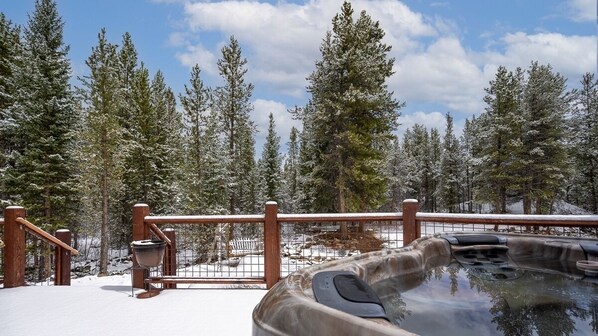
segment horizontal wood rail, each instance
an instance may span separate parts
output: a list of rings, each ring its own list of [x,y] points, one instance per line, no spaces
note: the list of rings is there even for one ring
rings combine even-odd
[[[280,222],[332,222],[336,221],[343,222],[361,222],[384,221],[399,221],[403,219],[403,212],[397,213],[331,213],[309,214],[278,214],[277,219]]]
[[[560,227],[598,227],[598,216],[592,215],[566,215],[562,216],[554,215],[522,215],[500,214],[464,214],[432,213],[424,213],[418,212],[415,219],[419,222],[461,223],[468,224],[519,225],[559,226]]]
[[[147,223],[160,224],[208,224],[231,223],[257,223],[264,222],[264,215],[232,215],[228,216],[224,215],[221,216],[218,215],[214,216],[145,216],[143,220]]]
[[[160,277],[150,277],[145,281],[150,283],[183,284],[241,284],[245,285],[249,284],[260,285],[266,284],[266,280],[263,278],[246,278],[242,279],[236,278],[199,278],[187,277],[165,276]]]
[[[17,217],[16,222],[25,226],[28,231],[41,239],[54,246],[58,246],[68,251],[73,255],[78,255],[79,253],[77,250],[68,245],[36,226],[25,219],[21,217]]]

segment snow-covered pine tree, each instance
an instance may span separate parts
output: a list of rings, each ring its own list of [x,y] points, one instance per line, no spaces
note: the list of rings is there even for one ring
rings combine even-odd
[[[17,150],[15,140],[15,136],[16,130],[11,108],[14,102],[15,85],[15,80],[13,74],[18,56],[21,46],[20,35],[18,27],[14,26],[10,20],[6,19],[4,13],[0,13],[0,200],[1,204],[5,204],[8,196],[6,187],[4,183],[4,173],[9,164],[10,155]]]
[[[138,68],[138,58],[136,50],[130,34],[127,31],[122,38],[121,46],[118,52],[119,86],[119,93],[121,103],[119,109],[119,115],[121,119],[121,123],[127,132],[131,128],[130,123],[132,119],[132,114],[130,106],[133,102],[133,81],[135,73]]]
[[[434,172],[433,168],[438,164],[439,156],[432,155],[430,149],[439,146],[430,146],[431,140],[428,130],[422,124],[416,124],[410,129],[406,130],[403,139],[403,150],[406,162],[405,167],[406,174],[405,179],[405,189],[407,198],[419,199],[421,209],[424,211],[433,211],[435,188]]]
[[[405,188],[407,173],[407,160],[403,149],[398,139],[393,140],[393,146],[391,150],[391,154],[388,163],[388,167],[390,179],[388,201],[385,207],[385,211],[397,212],[402,210],[402,202],[407,198],[406,186]]]
[[[443,146],[440,163],[440,179],[438,192],[441,208],[447,210],[451,213],[459,212],[460,208],[459,204],[460,184],[460,172],[461,158],[459,148],[459,144],[453,130],[453,119],[449,112],[446,115],[446,129],[444,137]]]
[[[294,127],[292,126],[289,137],[289,141],[287,144],[287,152],[284,160],[283,175],[283,183],[282,187],[284,196],[282,200],[282,212],[287,213],[295,213],[298,211],[299,179],[299,131]]]
[[[0,12],[0,113],[1,111],[0,118],[3,118],[5,110],[12,105],[14,98],[13,99],[14,87],[13,70],[15,66],[16,57],[20,47],[20,42],[19,29],[13,25],[11,21],[6,18],[4,14]]]
[[[189,86],[185,85],[185,94],[179,96],[184,113],[186,129],[185,136],[185,175],[184,208],[188,213],[211,215],[226,213],[227,190],[226,185],[226,153],[220,136],[221,130],[219,113],[211,107],[211,93],[209,88],[205,87],[201,77],[201,71],[198,65],[192,68]]]
[[[222,140],[221,131],[220,114],[215,110],[211,110],[207,116],[206,123],[206,128],[202,139],[204,152],[202,153],[203,175],[203,193],[200,201],[204,207],[200,213],[210,215],[222,215],[227,213],[228,189],[226,184],[227,178],[227,152],[226,147]]]
[[[298,186],[297,205],[298,212],[303,213],[315,212],[316,205],[315,202],[315,180],[312,178],[315,167],[316,146],[313,140],[313,118],[316,114],[312,112],[314,108],[310,101],[304,108],[296,108],[291,112],[296,116],[302,120],[303,125],[303,129],[299,136],[300,140],[299,149]]]
[[[205,155],[205,136],[210,103],[210,93],[209,89],[205,87],[201,77],[201,70],[198,64],[192,68],[189,84],[184,86],[185,95],[180,94],[179,97],[184,113],[186,127],[185,138],[185,179],[186,179],[184,196],[185,198],[184,207],[188,212],[197,214],[204,213],[206,206],[204,203],[204,193],[206,192],[205,177],[207,173],[204,161],[207,159]]]
[[[171,89],[166,86],[162,71],[157,71],[152,80],[150,88],[151,111],[152,117],[156,120],[152,122],[153,132],[145,136],[155,138],[149,142],[149,149],[153,154],[152,158],[156,171],[156,176],[152,184],[150,192],[153,196],[153,208],[156,213],[165,214],[176,213],[180,205],[179,198],[179,182],[182,152],[182,132],[183,126],[181,114],[176,109],[176,100]]]
[[[553,200],[561,190],[566,174],[567,159],[564,138],[565,126],[564,117],[568,110],[568,99],[566,95],[564,77],[558,73],[554,73],[550,65],[541,65],[533,61],[528,71],[528,79],[524,94],[524,109],[525,123],[523,129],[521,161],[526,165],[520,176],[522,183],[522,194],[525,213],[531,213],[533,203],[536,214],[546,214],[550,212]]]
[[[353,20],[353,10],[350,3],[344,2],[340,12],[332,19],[332,31],[327,33],[320,47],[322,58],[316,62],[316,70],[308,77],[313,109],[311,137],[315,145],[314,168],[310,178],[313,188],[315,211],[351,212],[356,211],[375,211],[382,205],[387,194],[388,178],[384,169],[386,156],[384,150],[390,147],[401,104],[393,98],[384,81],[392,74],[394,59],[388,57],[391,47],[383,43],[384,32],[364,10],[357,19]],[[341,234],[346,237],[346,227],[341,227]]]
[[[463,212],[471,213],[475,212],[473,191],[475,187],[474,183],[475,169],[475,158],[477,155],[478,139],[476,139],[476,133],[475,126],[477,121],[474,115],[471,121],[469,119],[465,119],[464,127],[462,136],[460,138],[461,163],[462,179],[461,183],[462,189],[462,198],[464,205],[462,209]]]
[[[247,60],[241,56],[241,48],[235,37],[231,36],[228,45],[222,48],[222,58],[218,60],[218,70],[224,81],[224,85],[215,89],[214,102],[214,108],[219,112],[227,155],[227,179],[228,209],[230,214],[254,212],[256,205],[256,199],[254,145],[255,126],[250,119],[250,113],[254,109],[250,101],[254,86],[250,83],[245,83],[246,66]]]
[[[119,110],[118,115],[123,131],[123,138],[127,147],[131,147],[134,143],[131,130],[132,126],[131,124],[134,119],[132,106],[134,106],[133,95],[133,79],[138,67],[137,52],[135,48],[130,34],[127,32],[122,37],[121,45],[118,51],[118,60]],[[132,190],[125,179],[123,190],[118,201],[118,224],[112,229],[113,241],[128,244],[132,239],[132,208],[135,203],[140,202],[140,199],[135,199]],[[134,164],[133,160],[125,159],[125,171],[129,164]]]
[[[132,95],[133,103],[132,107],[133,117],[131,121],[130,140],[131,150],[127,160],[125,181],[131,195],[131,199],[149,204],[155,213],[168,213],[173,211],[172,203],[179,203],[175,197],[176,191],[173,187],[177,185],[176,176],[177,165],[180,160],[181,148],[181,133],[182,123],[181,118],[175,107],[174,94],[166,87],[162,73],[158,71],[151,82],[149,78],[149,72],[142,63],[140,67],[133,76]]]
[[[490,87],[485,89],[486,93],[484,100],[487,105],[485,113],[477,120],[478,137],[486,140],[479,142],[480,147],[478,153],[478,173],[475,178],[475,198],[479,203],[489,202],[497,213],[506,213],[507,197],[517,189],[521,161],[521,129],[523,122],[523,104],[522,100],[523,76],[521,69],[517,69],[515,73],[509,71],[501,65],[497,71],[495,79],[490,82]]]
[[[573,99],[572,103],[571,134],[572,139],[571,152],[573,157],[575,170],[574,179],[574,184],[570,191],[571,198],[580,206],[598,214],[598,81],[593,73],[585,73],[581,81],[581,88],[572,92]]]
[[[119,232],[117,224],[119,217],[115,212],[118,208],[118,201],[121,189],[124,158],[126,151],[123,139],[123,128],[120,123],[119,112],[120,105],[119,90],[119,72],[117,54],[117,47],[106,40],[106,32],[103,28],[98,35],[98,45],[92,48],[92,52],[86,62],[90,73],[80,79],[83,87],[79,90],[84,103],[83,127],[80,133],[81,144],[78,153],[81,166],[80,185],[85,221],[91,226],[88,233],[94,236],[99,232],[100,244],[99,276],[107,275],[108,253],[111,231]],[[99,229],[95,226],[99,222]]]
[[[283,176],[281,168],[282,159],[280,152],[280,136],[277,135],[275,121],[272,113],[270,113],[269,118],[268,131],[261,158],[259,169],[260,175],[259,184],[262,204],[268,201],[275,201],[280,204],[282,192],[282,180]]]
[[[429,164],[428,172],[429,170],[427,193],[426,199],[428,204],[424,204],[424,207],[429,208],[431,212],[436,212],[439,206],[438,193],[441,181],[441,163],[443,148],[440,133],[435,127],[430,130],[430,135],[427,152],[429,157],[426,162]]]
[[[35,10],[29,18],[22,42],[23,48],[13,72],[16,90],[14,96],[14,103],[11,108],[11,114],[14,119],[16,133],[14,139],[19,152],[15,154],[15,162],[6,169],[6,186],[12,201],[27,208],[29,217],[45,230],[52,231],[59,228],[75,229],[78,204],[77,186],[75,174],[76,164],[72,157],[74,127],[78,118],[74,97],[69,81],[71,69],[67,55],[69,48],[63,42],[63,21],[59,15],[55,1],[49,0],[38,0],[35,4]]]

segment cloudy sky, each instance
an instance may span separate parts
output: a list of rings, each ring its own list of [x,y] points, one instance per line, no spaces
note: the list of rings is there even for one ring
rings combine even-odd
[[[455,118],[457,130],[461,129],[464,119],[484,111],[483,95],[498,66],[505,65],[510,69],[529,67],[532,60],[551,65],[567,78],[569,87],[576,87],[584,72],[597,72],[597,0],[403,0],[354,0],[352,4],[357,13],[363,9],[386,30],[385,43],[392,45],[391,56],[395,58],[395,73],[387,82],[397,99],[407,103],[400,117],[401,130],[418,123],[444,130],[444,114],[449,111]],[[291,118],[286,109],[305,104],[309,97],[305,90],[307,77],[314,69],[315,61],[320,58],[319,47],[326,31],[330,30],[332,17],[340,10],[342,0],[197,1],[173,0],[57,0],[59,11],[65,22],[65,42],[70,45],[74,76],[86,75],[85,61],[97,41],[97,34],[104,26],[112,43],[120,43],[123,32],[130,32],[140,57],[152,72],[162,70],[170,86],[178,93],[189,80],[190,68],[196,63],[202,68],[204,81],[212,87],[221,84],[216,64],[221,49],[233,34],[239,40],[243,55],[248,61],[248,80],[255,85],[253,119],[258,125],[257,152],[261,152],[269,112],[275,113],[278,130],[285,144],[291,126],[301,126]],[[34,0],[5,0],[0,3],[0,10],[16,24],[25,24],[34,6]]]

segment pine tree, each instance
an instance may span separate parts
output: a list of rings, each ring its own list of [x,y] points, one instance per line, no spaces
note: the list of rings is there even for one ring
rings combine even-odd
[[[131,149],[126,159],[125,186],[128,191],[128,197],[136,202],[143,202],[149,204],[153,210],[155,198],[151,195],[155,178],[158,178],[152,150],[154,143],[156,139],[153,135],[157,127],[155,118],[153,114],[151,102],[151,85],[149,76],[149,72],[142,62],[140,67],[133,76],[131,89],[132,101],[131,109],[132,113],[130,135],[128,141]]]
[[[581,89],[572,91],[573,99],[573,105],[571,123],[572,144],[571,149],[575,167],[574,182],[575,184],[570,193],[574,195],[577,201],[577,204],[591,211],[596,214],[598,213],[598,80],[595,79],[595,75],[590,73],[585,73],[581,81]]]
[[[120,123],[119,112],[120,105],[119,94],[117,47],[106,40],[106,32],[103,28],[98,35],[98,45],[92,48],[92,53],[86,62],[90,71],[89,75],[80,79],[84,88],[80,90],[84,101],[85,111],[83,127],[81,134],[82,143],[79,152],[81,167],[81,190],[84,201],[85,217],[90,223],[100,223],[100,255],[98,275],[107,275],[108,251],[110,240],[110,229],[114,229],[118,221],[118,217],[115,213],[118,207],[119,194],[121,190],[124,153],[123,128]]]
[[[182,151],[181,140],[182,123],[181,118],[175,107],[176,103],[173,92],[165,86],[163,74],[159,70],[152,80],[149,79],[149,72],[142,63],[140,68],[135,73],[132,84],[132,107],[133,117],[131,121],[130,155],[126,158],[126,188],[130,191],[131,198],[139,202],[147,202],[156,213],[170,213],[177,207],[178,201],[176,194],[178,162]]]
[[[522,161],[525,165],[525,169],[520,176],[522,183],[522,193],[525,213],[530,213],[534,204],[536,214],[545,214],[550,212],[553,200],[560,191],[566,175],[566,154],[564,144],[564,117],[568,107],[568,103],[565,90],[565,79],[558,73],[553,73],[551,65],[540,65],[534,61],[528,70],[528,80],[524,91],[525,121],[522,140]]]
[[[393,137],[391,132],[395,128],[401,104],[392,98],[392,93],[388,91],[385,82],[392,73],[394,59],[386,57],[392,48],[382,43],[384,31],[363,11],[354,22],[352,5],[345,1],[340,12],[334,18],[332,32],[327,33],[321,46],[322,59],[316,62],[316,70],[308,77],[314,115],[309,117],[313,127],[311,136],[315,145],[314,169],[310,176],[314,187],[314,207],[319,211],[351,212],[376,210],[384,203],[388,182],[384,162],[386,158],[384,150],[390,147]],[[346,227],[341,227],[342,235],[346,237]]]
[[[152,184],[151,194],[153,194],[155,213],[170,214],[176,212],[179,207],[178,195],[180,159],[182,155],[182,131],[183,127],[181,114],[176,110],[176,99],[171,89],[166,86],[162,72],[158,71],[152,80],[150,89],[151,113],[154,119],[153,126],[153,134],[147,136],[152,138],[149,149],[153,154],[153,164],[156,170],[156,176]]]
[[[17,150],[15,140],[17,131],[15,128],[14,118],[12,114],[12,107],[15,99],[14,95],[16,90],[13,72],[17,66],[17,61],[21,46],[19,29],[13,25],[11,21],[7,20],[3,13],[0,13],[0,201],[5,202],[8,196],[6,187],[4,183],[4,172],[10,164],[11,155]]]
[[[407,197],[406,183],[407,171],[407,161],[405,153],[398,139],[394,139],[393,145],[390,158],[388,162],[388,169],[391,182],[389,186],[388,204],[385,208],[386,211],[397,212],[402,210],[402,203]]]
[[[213,109],[208,115],[206,121],[206,129],[203,138],[203,146],[204,150],[202,162],[203,162],[203,191],[200,203],[205,207],[200,209],[200,213],[211,215],[222,215],[227,213],[227,203],[229,199],[228,190],[226,183],[227,179],[227,155],[226,147],[221,138],[221,126],[219,113]]]
[[[278,204],[281,200],[282,175],[281,164],[282,160],[280,152],[280,138],[276,132],[274,118],[272,112],[269,115],[269,121],[268,132],[262,153],[259,168],[260,166],[260,184],[262,187],[261,198],[263,203],[270,201],[276,201]]]
[[[463,209],[465,212],[472,213],[475,211],[474,206],[474,196],[473,192],[475,188],[474,177],[476,173],[475,166],[475,158],[477,155],[478,141],[476,141],[476,136],[477,132],[475,126],[477,122],[475,116],[471,120],[467,119],[465,121],[463,133],[460,139],[461,154],[462,156],[461,163],[462,179],[461,183],[463,191],[462,191],[464,207]]]
[[[446,121],[447,125],[443,143],[443,148],[441,156],[440,171],[440,181],[438,190],[441,206],[443,209],[447,210],[451,213],[460,211],[459,210],[460,173],[460,157],[459,144],[453,130],[453,119],[449,112],[446,115]]]
[[[284,197],[282,201],[282,210],[286,213],[295,213],[298,211],[299,191],[299,176],[300,172],[299,167],[300,167],[299,156],[299,147],[300,143],[299,138],[299,131],[294,127],[292,127],[290,133],[287,153],[284,160],[283,177],[283,189]]]
[[[23,47],[13,73],[17,90],[14,95],[14,103],[11,108],[11,114],[14,119],[16,133],[14,139],[19,152],[14,154],[15,162],[6,169],[6,186],[13,201],[27,208],[29,217],[44,229],[51,231],[61,227],[74,229],[76,224],[77,194],[75,173],[76,169],[72,154],[74,127],[78,118],[73,93],[69,84],[70,66],[67,54],[69,49],[63,42],[63,23],[58,13],[56,3],[50,0],[38,0],[35,5],[35,9],[24,31]]]
[[[184,85],[185,95],[178,95],[183,109],[187,128],[185,136],[186,148],[186,168],[185,168],[187,180],[185,193],[186,199],[185,204],[185,208],[192,213],[200,213],[201,209],[205,209],[205,204],[203,204],[203,197],[205,190],[204,176],[205,170],[204,164],[205,156],[205,152],[203,139],[206,131],[206,122],[208,110],[210,102],[209,91],[204,85],[201,79],[201,70],[197,64],[192,68],[189,86]]]
[[[423,205],[430,211],[435,212],[437,211],[439,200],[438,191],[440,187],[442,170],[441,164],[443,149],[440,133],[435,127],[430,130],[430,135],[427,152],[428,158],[425,162],[430,166],[427,168],[428,174],[427,180],[428,180],[427,194],[426,199],[430,201]]]
[[[315,195],[315,179],[313,179],[313,174],[315,166],[316,148],[313,138],[313,118],[315,114],[313,111],[313,105],[311,101],[303,108],[296,107],[291,113],[303,121],[303,130],[300,134],[298,178],[298,190],[297,205],[299,213],[305,213],[316,212]]]
[[[254,86],[250,83],[245,82],[246,67],[247,60],[241,57],[241,49],[237,40],[231,36],[229,45],[222,48],[222,58],[218,60],[218,67],[220,74],[224,80],[224,85],[216,89],[214,107],[219,112],[227,154],[226,160],[227,164],[228,208],[230,214],[236,214],[240,212],[250,213],[255,210],[256,199],[254,148],[254,137],[255,127],[249,116],[253,108],[250,101]]]
[[[479,137],[487,140],[480,143],[480,149],[478,153],[480,160],[479,173],[476,177],[476,200],[480,202],[490,202],[493,206],[495,212],[506,213],[507,199],[510,191],[515,191],[520,183],[517,178],[521,163],[521,128],[523,124],[523,111],[522,92],[524,84],[522,71],[519,69],[514,73],[501,66],[497,71],[495,79],[490,82],[490,87],[485,89],[487,94],[484,99],[487,105],[486,112],[478,119],[479,131]]]
[[[420,124],[415,124],[412,129],[409,129],[405,132],[403,140],[403,150],[406,162],[405,167],[406,174],[405,179],[405,189],[407,198],[414,198],[420,201],[422,211],[434,211],[435,189],[438,182],[435,170],[439,164],[440,154],[435,152],[436,148],[440,148],[440,143],[437,135],[433,139],[426,128]],[[433,132],[438,135],[438,130]]]
[[[128,148],[133,146],[134,142],[132,128],[132,120],[134,120],[133,108],[134,104],[133,97],[133,80],[138,67],[137,52],[134,46],[130,33],[125,33],[122,38],[121,46],[117,53],[118,63],[119,106],[118,111],[119,120],[122,127],[123,137],[125,144]],[[127,179],[125,179],[123,189],[118,201],[118,215],[119,220],[116,226],[112,229],[113,241],[120,243],[129,243],[132,239],[132,206],[141,200],[136,199],[132,191],[134,186],[129,185]],[[125,171],[129,169],[127,165],[136,164],[133,160],[127,158],[125,161]],[[132,155],[129,151],[125,156]]]

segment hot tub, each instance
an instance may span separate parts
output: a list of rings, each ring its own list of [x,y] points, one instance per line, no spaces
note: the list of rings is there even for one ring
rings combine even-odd
[[[595,333],[598,329],[598,280],[597,272],[585,266],[598,261],[598,240],[507,234],[496,235],[460,234],[419,238],[407,247],[364,254],[299,270],[278,283],[256,307],[253,313],[253,335],[409,335],[420,334],[461,335],[465,332],[488,335],[509,335],[532,328],[531,332],[542,334],[551,329],[552,334],[582,335]]]

